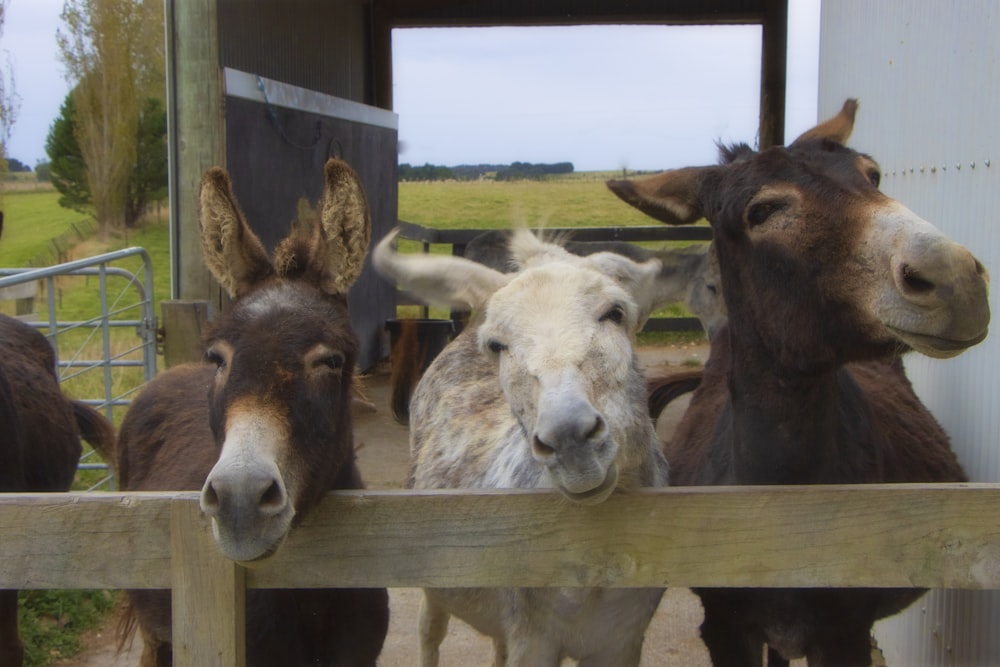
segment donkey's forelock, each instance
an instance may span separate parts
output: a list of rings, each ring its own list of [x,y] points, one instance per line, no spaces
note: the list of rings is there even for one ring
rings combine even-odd
[[[569,259],[575,257],[563,247],[570,237],[553,234],[547,234],[543,231],[537,234],[527,229],[521,228],[513,231],[509,243],[509,249],[512,265],[518,270],[549,261]]]

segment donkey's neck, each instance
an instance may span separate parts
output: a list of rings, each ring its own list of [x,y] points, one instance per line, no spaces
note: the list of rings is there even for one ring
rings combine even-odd
[[[735,333],[729,339],[731,362],[729,366],[729,389],[733,420],[732,437],[732,462],[737,483],[765,484],[833,482],[837,480],[838,441],[845,404],[854,405],[859,398],[857,388],[839,365],[800,373],[783,366],[764,346],[753,344],[752,340]]]

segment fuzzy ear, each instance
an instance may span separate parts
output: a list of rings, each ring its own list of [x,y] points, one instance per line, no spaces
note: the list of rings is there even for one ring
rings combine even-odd
[[[602,252],[593,254],[586,258],[596,269],[613,280],[631,295],[638,308],[638,318],[636,331],[640,330],[653,311],[657,308],[677,300],[672,295],[667,297],[667,292],[658,282],[661,277],[662,262],[658,259],[652,259],[640,263],[613,252]]]
[[[715,167],[689,167],[664,172],[653,176],[630,180],[610,180],[606,182],[607,187],[622,200],[657,220],[673,225],[691,224],[704,217],[704,213],[700,195],[703,181],[706,174],[716,169]]]
[[[329,159],[324,168],[325,184],[321,208],[319,241],[311,261],[320,274],[320,289],[329,294],[345,294],[361,273],[371,237],[371,224],[369,210],[364,190],[356,173],[347,163],[336,159]]]
[[[802,141],[810,139],[827,139],[842,145],[845,145],[853,130],[858,103],[857,99],[849,98],[845,102],[838,114],[802,134],[794,141],[793,145]]]
[[[511,276],[462,257],[416,254],[401,255],[395,251],[394,246],[399,230],[395,230],[378,243],[373,253],[373,266],[385,278],[395,282],[428,304],[456,309],[461,308],[481,309],[495,292],[509,281]]]
[[[204,259],[211,273],[232,298],[238,298],[247,292],[251,286],[265,279],[275,272],[261,241],[248,226],[233,194],[230,179],[221,167],[211,167],[204,173],[199,192],[199,223]]]

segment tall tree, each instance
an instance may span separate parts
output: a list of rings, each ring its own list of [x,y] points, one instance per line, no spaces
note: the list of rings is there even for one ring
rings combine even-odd
[[[65,99],[57,117],[50,128],[46,140],[45,149],[50,161],[50,175],[52,183],[60,194],[59,202],[60,206],[92,215],[93,209],[84,160],[75,132],[76,122],[76,109],[72,92]]]
[[[162,1],[158,0],[66,0],[61,17],[66,29],[56,32],[60,55],[71,83],[76,83],[73,92],[76,115],[75,133],[86,169],[87,182],[101,234],[106,236],[109,229],[125,227],[130,173],[136,163],[139,120],[145,98],[162,97],[164,85]]]
[[[162,101],[154,96],[144,99],[138,123],[136,159],[130,170],[125,194],[124,223],[127,229],[137,225],[148,205],[166,197],[167,178],[166,113]],[[58,116],[50,128],[46,140],[45,149],[49,159],[50,179],[61,195],[59,202],[61,206],[90,214],[95,212],[87,175],[86,166],[76,132],[77,117],[74,94],[71,90],[65,99]]]

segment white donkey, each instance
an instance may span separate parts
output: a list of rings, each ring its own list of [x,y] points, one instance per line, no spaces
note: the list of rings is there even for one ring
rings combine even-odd
[[[373,256],[377,271],[434,305],[470,308],[477,313],[472,322],[434,361],[417,386],[410,407],[411,487],[420,488],[555,488],[571,501],[597,504],[616,490],[667,485],[667,466],[646,407],[646,386],[633,349],[636,334],[655,307],[683,298],[665,288],[666,279],[657,258],[641,263],[607,251],[580,258],[521,229],[511,239],[511,254],[520,271],[506,274],[461,257],[395,254],[391,234],[380,243]],[[554,666],[567,656],[586,666],[633,666],[639,663],[644,635],[663,589],[523,588],[519,589],[426,589],[420,622],[422,667],[434,667],[452,614],[493,639],[496,666]]]

